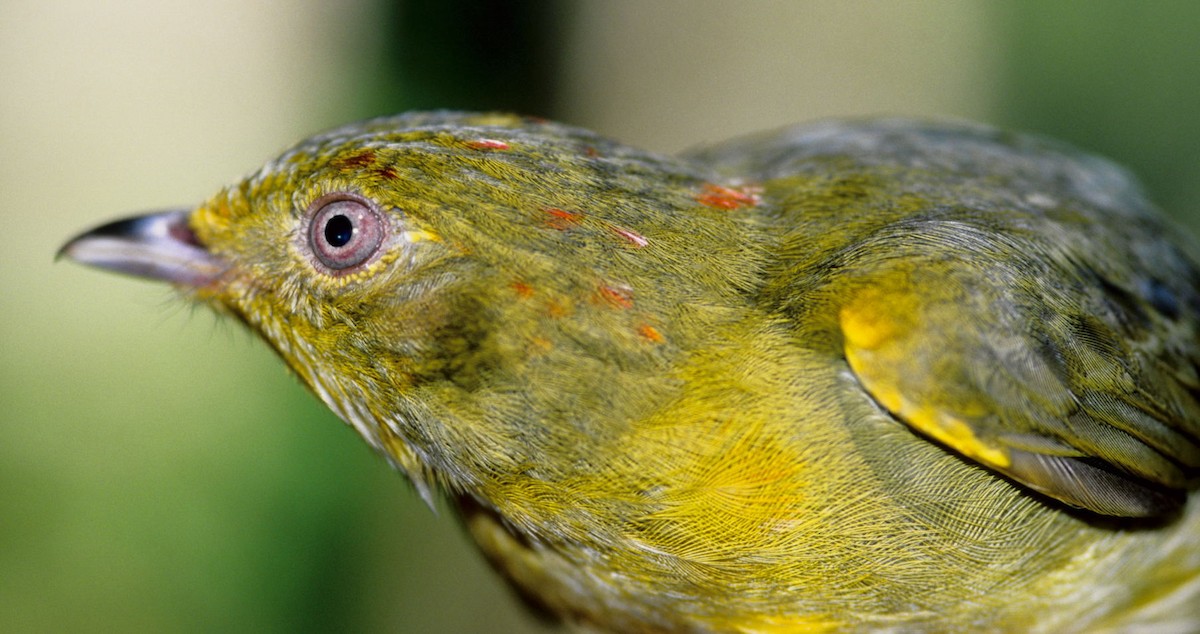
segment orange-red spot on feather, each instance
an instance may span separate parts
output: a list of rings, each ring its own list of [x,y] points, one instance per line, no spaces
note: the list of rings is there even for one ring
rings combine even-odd
[[[739,188],[731,188],[707,182],[696,198],[699,203],[710,207],[728,210],[732,210],[747,207],[756,206],[761,200],[761,188],[747,186]]]
[[[478,139],[467,142],[467,148],[478,150],[506,150],[510,149],[510,145],[506,142],[494,139]]]
[[[572,313],[572,307],[560,301],[551,299],[546,305],[546,314],[550,317],[556,319],[566,317]]]
[[[388,180],[396,179],[398,177],[398,173],[390,166],[384,166],[374,171],[381,177]]]
[[[653,343],[662,343],[664,339],[663,335],[655,328],[648,324],[642,324],[638,329],[638,333],[644,338]]]
[[[376,161],[376,156],[374,150],[364,150],[364,151],[342,158],[337,162],[342,166],[348,168],[355,168],[364,167],[372,164]]]
[[[636,247],[639,248],[647,246],[648,240],[643,236],[633,231],[617,226],[611,226],[611,230]]]
[[[632,294],[632,289],[625,287],[618,287],[603,285],[599,287],[600,296],[606,302],[616,307],[624,309],[632,308],[634,304]]]
[[[519,297],[524,298],[530,298],[534,293],[533,288],[527,284],[521,281],[515,281],[510,284],[510,286]]]
[[[581,214],[564,210],[563,209],[551,207],[543,210],[548,214],[547,224],[551,227],[558,230],[566,230],[578,224],[581,220]]]

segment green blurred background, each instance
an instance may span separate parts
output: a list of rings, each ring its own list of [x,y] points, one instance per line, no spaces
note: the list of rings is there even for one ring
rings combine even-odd
[[[5,0],[0,6],[0,190],[4,193],[0,289],[0,631],[325,631],[500,632],[538,630],[474,553],[448,513],[431,514],[405,483],[318,403],[242,328],[181,304],[165,288],[51,261],[63,239],[101,220],[146,209],[194,203],[310,132],[366,116],[426,107],[505,108],[566,120],[662,152],[815,117],[880,113],[962,117],[1058,136],[1126,163],[1142,176],[1152,196],[1186,224],[1196,227],[1200,200],[1200,2],[850,2],[590,0],[548,2],[182,1]]]

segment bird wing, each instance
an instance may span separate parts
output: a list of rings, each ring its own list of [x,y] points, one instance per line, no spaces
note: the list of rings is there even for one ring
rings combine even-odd
[[[1146,201],[1134,179],[1117,165],[1048,140],[973,125],[896,120],[821,122],[693,151],[689,156],[723,173],[764,184],[764,225],[780,227],[779,268],[761,297],[801,329],[828,328],[841,333],[841,351],[858,381],[878,404],[915,430],[974,461],[1067,504],[1109,516],[1162,516],[1181,506],[1191,470],[1200,465],[1200,377],[1200,277],[1194,257],[1198,250]]]
[[[1123,254],[1096,252],[1100,243],[1073,250],[1038,241],[1022,242],[992,227],[954,220],[930,220],[908,224],[901,246],[871,248],[892,253],[846,274],[837,315],[845,358],[860,383],[878,404],[915,430],[970,459],[1067,504],[1111,516],[1147,517],[1170,513],[1181,505],[1190,469],[1200,465],[1200,409],[1197,405],[1195,317],[1186,313],[1178,291],[1154,279],[1148,271],[1119,266],[1114,280],[1087,266],[1087,257],[1123,258]]]

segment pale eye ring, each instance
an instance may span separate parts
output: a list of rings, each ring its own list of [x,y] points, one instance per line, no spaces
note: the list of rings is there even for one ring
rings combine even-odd
[[[346,274],[374,258],[382,247],[386,233],[386,221],[376,205],[361,196],[342,193],[323,197],[314,202],[309,213],[308,241],[313,256],[334,275]]]

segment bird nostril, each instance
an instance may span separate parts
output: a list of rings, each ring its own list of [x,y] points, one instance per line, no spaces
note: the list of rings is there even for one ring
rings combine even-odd
[[[200,242],[195,233],[188,224],[188,215],[180,215],[176,221],[170,223],[168,227],[168,233],[171,238],[181,243],[203,249],[206,247]]]

